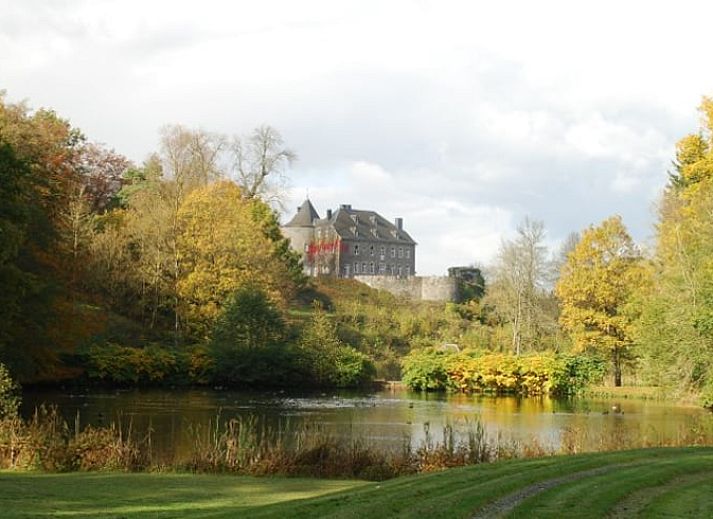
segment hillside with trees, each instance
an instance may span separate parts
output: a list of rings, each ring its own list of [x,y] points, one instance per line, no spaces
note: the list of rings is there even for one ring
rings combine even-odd
[[[697,395],[706,406],[713,403],[713,100],[703,99],[702,128],[678,142],[675,165],[659,206],[655,250],[648,255],[632,239],[617,215],[572,234],[559,250],[548,250],[543,222],[525,218],[513,238],[504,240],[493,264],[483,268],[485,286],[473,291],[469,300],[446,304],[406,301],[349,280],[304,277],[299,261],[280,232],[277,205],[284,192],[287,168],[296,158],[275,129],[265,126],[239,138],[174,125],[162,128],[159,148],[138,166],[104,144],[95,143],[54,111],[0,100],[0,349],[0,359],[22,383],[73,381],[114,385],[174,384],[359,386],[376,379],[403,379],[414,389],[568,394],[605,376],[615,385],[634,383],[654,385],[675,396]]]

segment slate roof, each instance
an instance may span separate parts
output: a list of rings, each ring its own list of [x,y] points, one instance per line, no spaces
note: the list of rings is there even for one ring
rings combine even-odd
[[[311,227],[314,225],[314,221],[319,219],[319,215],[309,199],[306,199],[298,209],[296,214],[289,222],[284,225],[284,227]]]
[[[395,224],[387,220],[374,211],[356,210],[350,208],[340,207],[329,220],[321,219],[315,223],[319,226],[331,224],[342,239],[371,241],[394,243],[399,243],[416,245],[416,243],[406,231],[398,229]]]

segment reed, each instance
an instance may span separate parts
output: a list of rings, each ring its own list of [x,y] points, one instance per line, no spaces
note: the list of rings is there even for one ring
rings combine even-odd
[[[531,458],[562,454],[626,450],[635,448],[713,445],[713,424],[702,420],[694,421],[681,427],[675,436],[665,436],[652,430],[637,435],[626,429],[614,428],[595,434],[584,428],[571,427],[562,430],[558,447],[543,444],[535,438],[525,441],[514,441],[501,435],[489,436],[479,420],[474,420],[457,429],[449,423],[436,434],[428,423],[424,424],[424,438],[415,445],[411,437],[405,437],[401,445],[391,449],[375,445],[363,438],[339,438],[317,423],[292,424],[288,420],[272,428],[254,417],[223,419],[219,414],[211,421],[191,425],[187,431],[190,441],[188,452],[168,455],[154,451],[152,427],[142,431],[135,430],[131,420],[125,423],[120,420],[105,427],[81,426],[78,415],[71,425],[61,417],[55,408],[39,407],[30,419],[8,418],[0,421],[0,468],[17,470],[72,471],[116,470],[123,471],[178,471],[256,475],[305,476],[324,478],[349,478],[382,480],[404,475],[515,458]]]

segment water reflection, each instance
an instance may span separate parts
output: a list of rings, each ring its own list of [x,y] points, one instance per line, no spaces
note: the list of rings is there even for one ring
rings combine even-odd
[[[414,393],[396,389],[372,393],[288,393],[281,391],[265,392],[168,389],[153,390],[118,390],[81,393],[35,391],[24,394],[23,413],[28,417],[39,404],[56,405],[67,420],[73,423],[78,413],[82,424],[105,425],[111,422],[120,422],[137,430],[153,429],[153,445],[159,450],[170,452],[186,448],[190,441],[188,432],[191,425],[205,424],[219,416],[221,420],[237,417],[254,420],[261,425],[288,433],[303,424],[319,424],[326,431],[339,437],[360,437],[390,448],[400,448],[407,436],[419,443],[424,437],[424,425],[428,423],[437,440],[444,425],[450,424],[458,431],[466,431],[476,420],[480,420],[491,437],[519,441],[537,440],[542,446],[558,446],[564,430],[581,429],[591,436],[632,434],[652,438],[673,438],[696,420],[712,420],[710,414],[700,409],[651,401],[629,400],[619,402],[598,399],[552,399],[548,397],[527,398],[455,394]]]

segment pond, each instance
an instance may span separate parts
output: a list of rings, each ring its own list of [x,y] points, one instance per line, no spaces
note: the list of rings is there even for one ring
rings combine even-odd
[[[450,424],[456,431],[465,432],[479,419],[490,438],[504,441],[537,442],[544,447],[558,448],[565,430],[585,431],[589,441],[594,442],[603,435],[634,435],[651,439],[675,439],[692,427],[713,427],[713,416],[703,409],[647,400],[575,399],[556,400],[546,397],[530,398],[453,394],[416,393],[396,388],[369,393],[340,392],[330,393],[303,393],[278,391],[260,392],[200,389],[93,390],[83,392],[29,391],[24,394],[23,415],[30,416],[37,405],[44,404],[56,406],[69,423],[74,423],[77,414],[81,424],[106,425],[112,422],[141,431],[151,428],[153,446],[166,454],[189,448],[191,426],[233,418],[253,419],[260,423],[288,432],[306,424],[318,424],[324,431],[342,438],[362,438],[383,448],[399,448],[409,437],[414,447],[425,438],[425,427],[429,427],[436,442],[442,438],[443,425]]]

